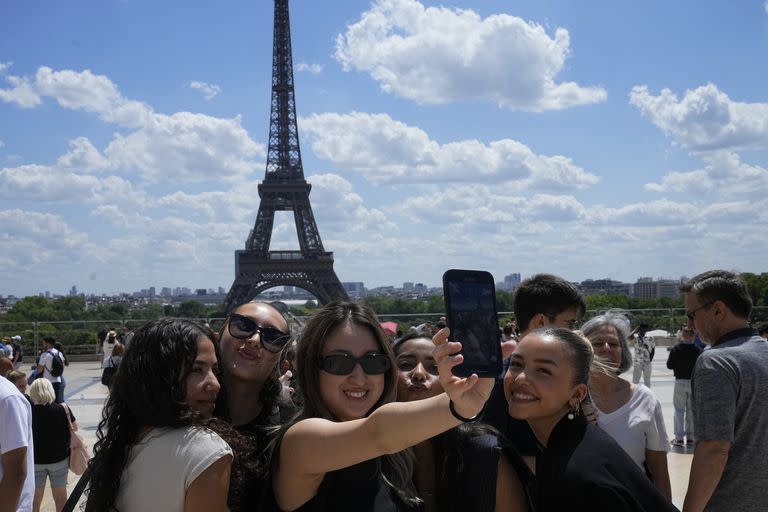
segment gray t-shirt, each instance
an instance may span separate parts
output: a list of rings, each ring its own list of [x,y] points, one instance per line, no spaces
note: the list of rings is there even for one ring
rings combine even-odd
[[[768,378],[768,343],[750,329],[742,329],[725,336],[726,340],[703,352],[696,362],[692,377],[692,395],[695,437],[697,441],[708,440],[724,440],[732,443],[727,462],[720,480],[706,509],[711,512],[724,511],[732,512],[761,510],[768,501],[768,394],[765,389]]]

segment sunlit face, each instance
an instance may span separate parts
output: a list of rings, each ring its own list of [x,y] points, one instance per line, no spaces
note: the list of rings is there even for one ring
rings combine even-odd
[[[580,392],[586,393],[586,386],[582,384],[577,386],[573,385],[574,373],[569,348],[562,342],[550,336],[543,336],[539,334],[529,334],[520,341],[510,360],[510,365],[504,379],[504,390],[509,406],[509,415],[515,418],[527,420],[536,431],[538,426],[549,432],[571,408],[571,404]]]
[[[588,337],[594,349],[595,356],[602,362],[616,368],[620,366],[622,359],[622,348],[620,343],[620,339],[615,327],[609,324],[605,324],[591,332]]]
[[[207,336],[201,336],[197,343],[197,353],[191,370],[185,378],[185,403],[193,410],[208,418],[212,416],[218,394],[220,389],[220,385],[216,376],[218,372],[218,364],[213,343]]]
[[[280,357],[279,353],[273,353],[263,348],[260,341],[260,335],[257,331],[251,338],[245,340],[232,337],[226,324],[220,342],[220,349],[223,369],[229,377],[261,384],[265,381],[274,373]],[[247,303],[238,308],[233,312],[253,319],[260,327],[271,327],[288,333],[287,323],[280,313],[269,305],[261,303]]]
[[[27,378],[21,377],[14,382],[15,385],[19,390],[22,394],[25,394],[28,386],[28,383],[26,379]]]
[[[720,337],[719,331],[712,317],[712,308],[713,304],[702,302],[698,296],[691,292],[685,293],[684,303],[687,316],[691,314],[693,318],[688,320],[688,326],[693,328],[702,340],[708,344],[714,344]]]
[[[439,395],[443,390],[438,378],[437,365],[433,357],[434,345],[429,338],[416,338],[405,341],[397,349],[396,363],[398,370],[398,401],[411,401]]]
[[[384,391],[385,381],[385,374],[367,375],[363,370],[360,364],[356,364],[349,375],[335,375],[319,369],[319,391],[324,404],[335,417],[343,421],[363,418],[368,414],[381,397]],[[321,355],[344,354],[359,358],[367,354],[383,352],[373,334],[366,328],[348,322],[339,326],[326,338]]]

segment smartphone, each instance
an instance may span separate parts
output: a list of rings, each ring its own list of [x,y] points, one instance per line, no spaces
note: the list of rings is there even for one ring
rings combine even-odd
[[[450,332],[450,340],[463,343],[461,353],[464,358],[462,363],[453,368],[453,373],[464,378],[475,372],[479,377],[500,377],[502,370],[502,359],[499,330],[496,306],[495,285],[492,274],[484,271],[450,269],[443,274],[443,285],[447,322]]]

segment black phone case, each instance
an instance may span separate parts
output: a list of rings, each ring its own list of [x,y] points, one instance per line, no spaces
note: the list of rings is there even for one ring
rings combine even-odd
[[[467,377],[474,373],[483,378],[496,378],[501,376],[502,368],[502,358],[500,341],[498,334],[499,330],[498,323],[498,313],[496,307],[495,283],[491,274],[485,271],[471,270],[450,269],[443,274],[443,287],[446,310],[447,324],[451,331],[451,341],[457,331],[456,324],[457,313],[454,309],[450,299],[449,283],[470,283],[489,284],[492,296],[492,306],[490,310],[495,328],[494,332],[497,333],[492,340],[481,340],[485,343],[491,343],[494,347],[486,347],[487,354],[496,353],[496,362],[485,365],[469,365],[466,361],[452,369],[455,376]],[[467,348],[463,342],[461,352],[463,355]]]

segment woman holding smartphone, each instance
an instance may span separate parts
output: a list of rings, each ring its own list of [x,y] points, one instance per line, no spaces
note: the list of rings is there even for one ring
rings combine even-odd
[[[284,429],[276,443],[272,482],[276,505],[281,511],[352,510],[358,511],[405,510],[420,506],[422,501],[412,483],[412,454],[409,447],[456,426],[479,414],[494,384],[492,379],[480,379],[475,375],[462,379],[452,375],[451,368],[461,362],[460,344],[447,342],[447,329],[435,335],[435,357],[439,370],[441,386],[448,393],[408,403],[396,403],[397,373],[392,348],[373,311],[365,305],[347,302],[337,302],[326,305],[309,320],[298,341],[297,355],[299,388],[304,395],[303,409],[297,420]]]
[[[469,423],[454,428],[420,443],[413,447],[416,462],[414,470],[414,483],[419,495],[424,499],[424,512],[441,511],[511,512],[528,510],[528,498],[521,480],[528,484],[532,484],[532,475],[521,458],[507,449],[496,431],[484,425]],[[443,392],[438,376],[438,367],[433,355],[434,346],[429,334],[420,332],[413,332],[396,341],[394,349],[398,371],[398,400],[408,402],[436,396]]]

